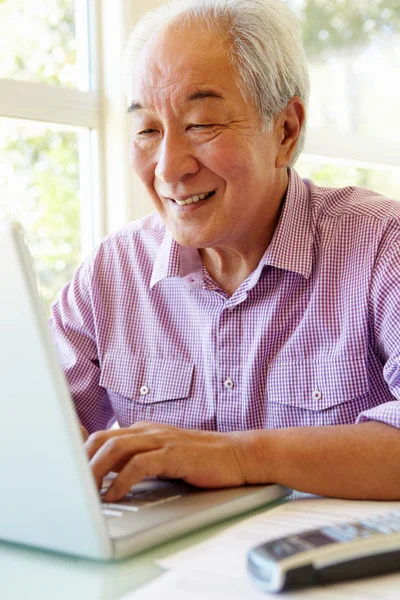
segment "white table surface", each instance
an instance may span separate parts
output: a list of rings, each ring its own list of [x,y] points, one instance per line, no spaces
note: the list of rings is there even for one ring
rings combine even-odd
[[[268,509],[262,508],[193,533],[130,558],[116,562],[101,563],[52,553],[2,542],[0,542],[0,600],[117,600],[129,592],[144,585],[163,573],[162,569],[157,566],[155,560],[204,540],[243,519]],[[275,506],[279,501],[267,507]]]

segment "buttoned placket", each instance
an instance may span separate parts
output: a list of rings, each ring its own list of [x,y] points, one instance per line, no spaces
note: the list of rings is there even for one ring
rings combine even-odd
[[[239,401],[240,397],[240,375],[241,353],[240,332],[240,302],[232,296],[224,300],[220,310],[216,326],[216,350],[217,391],[217,397],[216,416],[218,429],[222,431],[234,430],[242,427],[242,408]]]

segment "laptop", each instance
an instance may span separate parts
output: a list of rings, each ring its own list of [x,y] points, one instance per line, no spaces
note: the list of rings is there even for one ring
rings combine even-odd
[[[203,490],[175,480],[146,479],[133,487],[124,499],[111,505],[102,501],[90,469],[81,436],[79,424],[66,382],[58,361],[39,294],[30,256],[19,224],[10,220],[1,220],[0,225],[0,352],[1,414],[0,452],[3,485],[0,497],[0,539],[33,547],[100,560],[118,559],[138,552],[204,526],[256,508],[288,495],[292,491],[280,485],[247,486],[218,490]],[[109,482],[111,475],[103,481],[105,488]]]

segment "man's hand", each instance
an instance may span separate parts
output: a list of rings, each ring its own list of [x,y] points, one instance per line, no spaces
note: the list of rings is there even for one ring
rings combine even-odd
[[[86,444],[91,466],[99,489],[103,479],[111,470],[119,473],[103,498],[110,502],[121,499],[129,490],[132,485],[139,482],[145,477],[154,476],[181,479],[189,483],[200,487],[211,488],[238,486],[246,483],[239,463],[240,447],[236,434],[181,429],[176,427],[143,422],[134,424],[129,428],[96,432],[88,437]]]
[[[89,436],[88,432],[87,432],[86,428],[81,425],[80,426],[81,434],[84,442],[86,442]]]

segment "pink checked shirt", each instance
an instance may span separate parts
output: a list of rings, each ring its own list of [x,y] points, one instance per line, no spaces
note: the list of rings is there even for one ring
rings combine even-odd
[[[81,265],[71,283],[64,288],[53,305],[51,324],[58,352],[81,422],[90,431],[109,427],[115,419],[123,428],[139,420],[173,424],[181,427],[223,431],[342,424],[378,420],[400,428],[400,203],[357,188],[332,189],[319,187],[290,171],[287,197],[274,236],[258,266],[230,297],[214,283],[202,264],[197,250],[180,247],[172,238],[157,215],[151,215],[106,238],[97,250]]]

